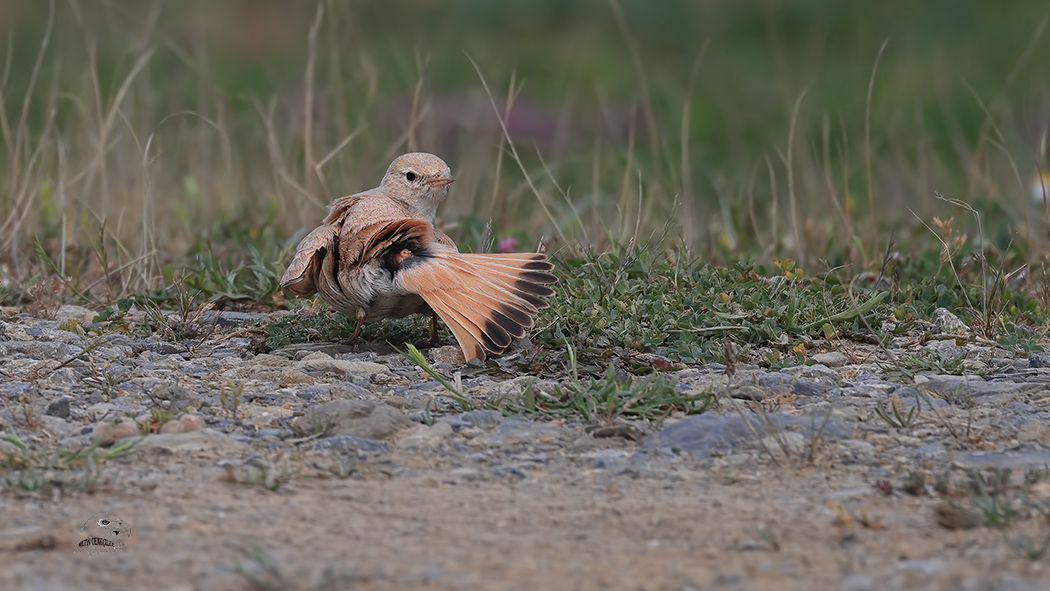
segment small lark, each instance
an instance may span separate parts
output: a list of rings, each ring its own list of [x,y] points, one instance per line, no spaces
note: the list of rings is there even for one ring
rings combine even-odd
[[[430,153],[408,153],[394,160],[377,188],[338,199],[329,206],[329,214],[318,228],[304,238],[281,281],[281,286],[298,295],[307,296],[318,293],[337,310],[356,317],[355,338],[362,322],[421,313],[434,314],[432,341],[437,341],[436,317],[440,317],[454,333],[467,361],[505,352],[515,337],[523,337],[539,310],[547,305],[542,298],[555,293],[547,286],[556,282],[546,255],[531,253],[476,254],[459,252],[453,241],[433,225],[438,205],[447,197],[449,185],[454,180],[446,163]]]

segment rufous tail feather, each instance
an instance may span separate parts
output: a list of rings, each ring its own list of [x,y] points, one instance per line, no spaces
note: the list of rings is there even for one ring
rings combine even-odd
[[[419,294],[451,329],[468,361],[474,358],[485,359],[487,353],[499,354],[506,351],[515,337],[522,337],[534,323],[534,316],[547,305],[543,298],[555,294],[548,286],[556,282],[556,277],[546,272],[553,268],[543,254],[483,254],[461,253],[432,248],[430,252],[403,266],[398,272],[400,284],[407,290]]]

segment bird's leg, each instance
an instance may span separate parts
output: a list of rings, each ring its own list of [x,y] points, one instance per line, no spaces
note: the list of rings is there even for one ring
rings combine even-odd
[[[431,310],[432,324],[431,329],[431,333],[430,346],[435,347],[439,344],[438,335],[438,316],[435,311]]]
[[[366,314],[364,308],[358,308],[356,315],[357,320],[354,332],[353,333],[350,338],[350,341],[354,341],[358,335],[359,332]]]

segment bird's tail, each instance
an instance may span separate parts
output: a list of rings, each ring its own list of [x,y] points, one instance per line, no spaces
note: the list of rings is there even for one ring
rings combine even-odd
[[[506,351],[515,337],[524,337],[525,329],[533,326],[535,314],[548,305],[542,298],[555,294],[549,286],[557,281],[549,272],[553,267],[544,254],[525,253],[477,254],[430,248],[426,254],[402,266],[399,272],[399,281],[406,290],[419,294],[452,330],[468,361],[474,358],[485,359],[487,353],[499,354]]]

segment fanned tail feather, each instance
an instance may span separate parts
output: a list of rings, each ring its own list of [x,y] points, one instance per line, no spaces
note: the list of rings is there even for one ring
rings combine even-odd
[[[555,293],[548,285],[555,283],[557,278],[547,272],[553,268],[543,254],[471,254],[430,247],[425,259],[416,264],[406,265],[398,272],[398,280],[403,288],[422,297],[452,330],[467,360],[478,358],[484,360],[487,353],[499,354],[507,351],[514,337],[523,337],[526,329],[534,325],[534,316],[548,304],[542,299]]]

